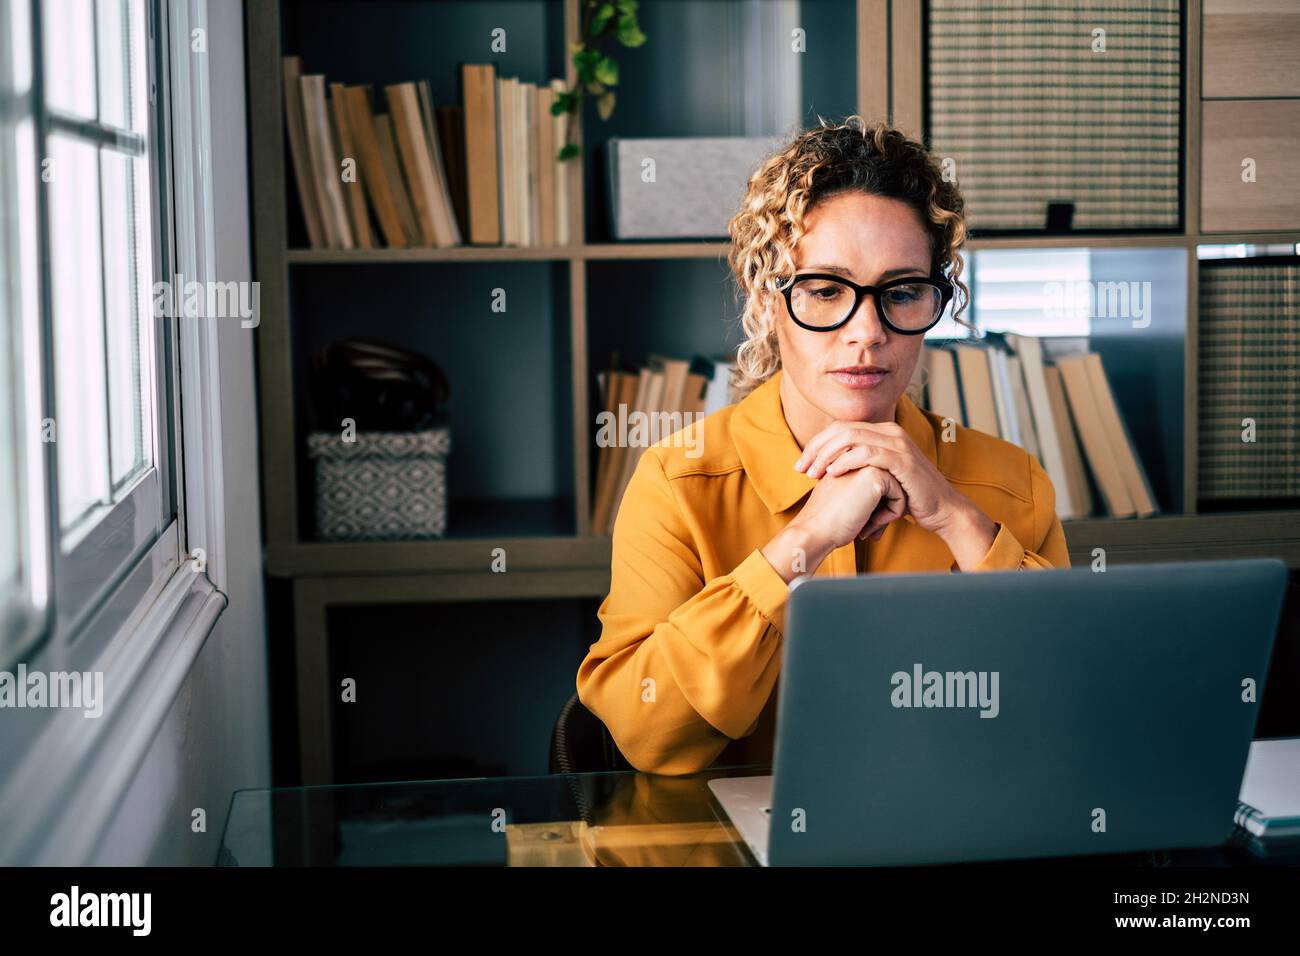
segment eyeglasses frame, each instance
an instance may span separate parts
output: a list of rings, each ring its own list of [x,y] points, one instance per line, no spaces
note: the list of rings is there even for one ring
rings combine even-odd
[[[885,327],[898,334],[907,335],[922,335],[937,325],[954,294],[954,287],[948,279],[941,275],[899,277],[877,285],[859,285],[846,277],[835,273],[814,272],[796,274],[782,291],[790,318],[799,326],[810,331],[821,332],[834,331],[848,322],[856,313],[863,297],[868,294],[872,295],[880,321]],[[795,316],[792,301],[792,291],[795,284],[803,279],[819,279],[830,280],[853,289],[855,293],[855,302],[843,320],[831,326],[812,326],[801,321]],[[940,290],[942,300],[933,322],[923,328],[915,330],[901,329],[890,322],[886,315],[879,294],[896,287],[919,282],[935,286]]]

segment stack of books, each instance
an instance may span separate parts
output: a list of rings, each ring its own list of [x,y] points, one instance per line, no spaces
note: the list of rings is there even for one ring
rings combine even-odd
[[[370,87],[329,83],[322,74],[303,75],[300,57],[290,56],[283,60],[284,111],[291,163],[311,249],[450,247],[467,243],[518,246],[561,245],[569,243],[569,163],[555,159],[568,134],[569,115],[551,116],[551,105],[565,84],[557,78],[542,86],[496,76],[493,65],[462,65],[463,105],[435,107],[427,80],[387,85],[376,100]]]
[[[1160,513],[1144,468],[1112,392],[1099,355],[1090,351],[1047,358],[1041,339],[1024,335],[989,333],[982,339],[925,346],[918,367],[927,373],[923,404],[936,414],[1020,446],[1039,459],[1055,487],[1058,515],[1065,520],[1091,516],[1096,509],[1093,488],[1099,493],[1101,514],[1117,517],[1146,517]]]
[[[646,367],[619,367],[617,358],[610,369],[597,374],[597,383],[602,396],[603,410],[597,415],[597,470],[592,511],[592,534],[611,534],[623,493],[646,447],[681,432],[677,439],[689,454],[702,447],[701,419],[731,403],[730,380],[736,364],[726,359],[697,356],[689,360],[651,354]]]

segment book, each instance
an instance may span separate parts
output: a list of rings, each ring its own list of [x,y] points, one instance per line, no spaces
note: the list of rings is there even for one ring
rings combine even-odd
[[[620,483],[624,464],[630,449],[622,442],[618,440],[601,450],[607,454],[608,462],[600,476],[596,494],[592,530],[594,534],[609,534],[612,526],[615,498],[620,489]],[[648,369],[635,373],[620,371],[613,373],[615,389],[611,411],[619,418],[619,407],[635,408],[638,394],[642,387],[641,379],[649,374]]]
[[[398,157],[398,148],[391,118],[388,114],[374,114],[374,132],[386,179],[390,185],[394,202],[403,231],[408,238],[408,245],[418,245],[421,241],[420,227],[417,222],[410,193]]]
[[[359,86],[341,88],[334,95],[341,96],[345,105],[349,130],[356,152],[365,192],[375,213],[386,245],[393,248],[405,248],[413,237],[409,234],[399,213],[397,192],[403,188],[400,179],[394,180],[383,159],[376,133],[375,117],[371,109],[368,88]]]
[[[1128,488],[1115,459],[1113,449],[1101,416],[1084,356],[1060,356],[1055,363],[1060,370],[1072,414],[1077,427],[1088,465],[1097,481],[1108,515],[1115,517],[1131,517],[1136,513]]]
[[[609,370],[598,373],[597,381],[602,399],[602,410],[617,421],[618,403],[620,399],[624,373],[617,368],[617,357],[615,357]],[[613,446],[597,443],[597,465],[593,489],[591,505],[593,529],[597,524],[601,508],[601,494],[607,482],[607,476],[613,454]]]
[[[1008,354],[1005,360],[1012,390],[1013,400],[1021,446],[1035,458],[1039,458],[1039,449],[1036,432],[1024,380],[1023,372],[1019,357],[1013,354]]]
[[[411,195],[421,237],[425,245],[445,248],[456,244],[455,237],[449,227],[449,214],[434,165],[416,85],[408,82],[386,86],[385,91],[389,103],[399,155]]]
[[[501,245],[519,245],[517,212],[515,196],[516,182],[516,166],[513,131],[514,121],[514,85],[509,77],[496,77],[497,156],[498,160],[497,182]]]
[[[690,361],[683,359],[677,359],[657,354],[651,354],[648,359],[651,368],[656,371],[663,371],[665,378],[664,392],[658,410],[670,414],[684,412],[686,379],[689,373]],[[667,436],[664,434],[659,434],[659,439]]]
[[[1015,407],[1015,399],[1011,384],[1006,350],[992,343],[986,352],[989,365],[990,380],[993,386],[994,401],[997,414],[999,435],[1013,444],[1023,447],[1023,442],[1019,433],[1019,417]]]
[[[520,81],[516,133],[521,172],[519,191],[522,198],[521,207],[523,244],[530,247],[539,245],[539,219],[538,160],[534,135],[537,101],[535,84]]]
[[[1060,369],[1055,366],[1044,366],[1043,372],[1051,408],[1053,433],[1063,459],[1070,498],[1076,505],[1076,512],[1072,517],[1086,517],[1092,514],[1095,505],[1088,476],[1077,437],[1077,429],[1070,413]],[[1058,489],[1058,499],[1063,492]]]
[[[555,177],[551,169],[555,162],[554,125],[550,112],[554,97],[554,91],[549,85],[535,87],[536,121],[533,125],[535,161],[537,177],[538,244],[547,247],[556,245]]]
[[[664,371],[655,371],[648,367],[641,370],[634,406],[629,412],[637,412],[647,416],[657,412],[662,401],[665,382]],[[606,533],[612,533],[613,526],[623,495],[648,444],[640,441],[641,436],[635,434],[629,428],[629,443],[622,464],[622,471],[617,480],[610,511],[610,522]]]
[[[463,110],[458,106],[435,107],[435,121],[451,198],[453,212],[462,238],[469,235],[469,225],[466,188],[465,144]]]
[[[709,358],[698,355],[692,362],[692,371],[706,375],[708,380],[705,391],[703,413],[708,416],[732,403],[731,386],[731,378],[736,368],[735,362],[724,358]]]
[[[943,418],[950,419],[958,425],[965,425],[955,362],[955,356],[951,350],[930,346],[923,346],[922,358],[927,372],[926,402],[928,409]]]
[[[1268,840],[1300,837],[1300,738],[1253,740],[1250,747],[1234,817],[1236,824],[1253,835]]]
[[[1001,437],[987,352],[989,346],[963,342],[955,342],[950,345],[956,359],[967,422],[966,426],[996,437]]]
[[[1055,489],[1058,516],[1067,520],[1084,516],[1067,472],[1058,419],[1054,412],[1049,394],[1041,341],[1035,337],[1006,333],[1004,338],[1020,360],[1040,451],[1040,461]]]
[[[341,176],[342,189],[344,193],[349,221],[357,247],[368,250],[375,246],[363,184],[364,174],[352,132],[343,83],[330,84],[330,97],[329,102],[338,153],[341,163],[353,162],[353,176],[350,180]]]
[[[1146,474],[1127,428],[1119,412],[1117,404],[1103,368],[1101,356],[1096,353],[1088,353],[1084,358],[1085,369],[1088,373],[1093,396],[1114,457],[1138,517],[1149,517],[1159,512]]]
[[[498,95],[498,85],[493,64],[464,64],[462,68],[462,83],[465,145],[464,152],[467,216],[469,241],[474,244],[500,244],[502,240],[499,202]]]
[[[322,222],[327,246],[332,248],[352,249],[354,242],[342,192],[341,169],[334,147],[325,95],[325,82],[323,74],[311,74],[299,77],[304,126],[313,177],[316,182],[316,190],[321,202]]]
[[[553,150],[551,159],[554,176],[554,186],[556,218],[556,245],[567,245],[571,241],[570,218],[570,180],[571,170],[577,167],[576,161],[560,161],[555,158],[567,142],[570,118],[569,114],[561,113],[551,117],[553,128]],[[552,79],[550,85],[555,96],[566,91],[566,85],[562,79]]]
[[[321,219],[321,208],[308,150],[303,115],[301,92],[299,80],[301,76],[301,59],[297,56],[285,56],[282,65],[282,75],[286,129],[290,150],[290,156],[301,209],[303,214],[310,247],[314,249],[326,248],[326,241]]]
[[[451,245],[460,245],[462,241],[460,230],[453,210],[451,192],[443,157],[443,150],[439,138],[431,91],[427,81],[420,81],[417,85],[420,113],[423,122],[426,144],[433,162],[438,215],[443,229],[451,236]]]

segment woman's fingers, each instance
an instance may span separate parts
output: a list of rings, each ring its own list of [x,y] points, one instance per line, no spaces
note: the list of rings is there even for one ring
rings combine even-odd
[[[856,444],[827,459],[823,467],[826,475],[836,475],[845,473],[856,468],[860,468],[878,463],[874,460],[875,446]]]
[[[842,424],[826,429],[811,441],[796,465],[803,464],[804,468],[797,468],[812,477],[820,477],[824,472],[826,465],[837,456],[854,446],[857,440],[851,429]]]
[[[862,539],[870,537],[878,541],[889,523],[903,516],[907,509],[907,499],[901,485],[893,475],[885,469],[868,465],[879,474],[883,483],[877,505],[858,537]]]
[[[834,436],[846,433],[849,428],[849,423],[836,421],[824,428],[812,437],[803,448],[794,466],[796,470],[805,471],[815,458],[825,443]]]
[[[908,441],[906,435],[895,422],[880,423],[848,421],[837,421],[828,426],[814,436],[804,447],[794,465],[795,469],[817,478],[825,472],[829,464],[845,451],[859,444],[867,444],[900,452],[906,449]]]

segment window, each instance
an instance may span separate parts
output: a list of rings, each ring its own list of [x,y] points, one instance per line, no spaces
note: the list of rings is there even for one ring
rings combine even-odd
[[[0,333],[10,345],[0,435],[0,492],[7,512],[0,538],[0,591],[8,611],[0,627],[0,667],[29,652],[44,634],[79,641],[98,617],[120,624],[122,615],[104,614],[115,601],[138,602],[162,571],[180,563],[172,457],[174,319],[154,316],[154,277],[167,276],[164,124],[155,103],[158,76],[157,7],[148,0],[0,0],[5,29],[0,68],[6,121],[0,131],[0,304]],[[151,571],[126,588],[128,577],[148,560]]]
[[[1034,336],[1087,336],[1090,331],[1089,316],[1073,306],[1075,289],[1088,284],[1091,277],[1090,249],[1067,249],[979,250],[964,254],[963,279],[970,289],[971,298],[965,320],[974,323],[983,330],[1005,331]],[[947,319],[929,334],[934,338],[963,337],[969,333]]]

